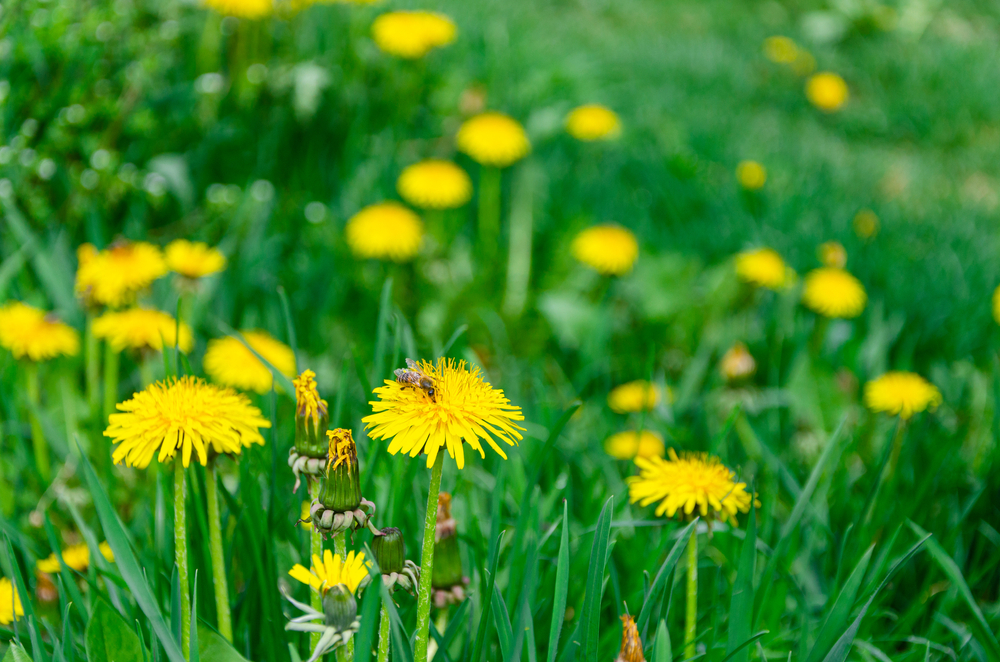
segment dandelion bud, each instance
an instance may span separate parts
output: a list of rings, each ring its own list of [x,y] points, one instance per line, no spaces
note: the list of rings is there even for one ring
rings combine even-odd
[[[823,265],[828,267],[843,268],[846,266],[847,258],[846,248],[840,243],[836,241],[828,241],[820,245],[817,250],[817,254]]]
[[[749,352],[745,344],[737,342],[723,355],[720,366],[720,370],[724,378],[730,382],[737,382],[752,376],[756,370],[756,364],[754,358]]]
[[[320,501],[325,508],[340,512],[355,510],[361,503],[362,499],[359,475],[359,466],[355,444],[351,431],[347,429],[339,428],[326,433],[329,439],[329,457],[326,468],[326,480],[320,495]]]
[[[295,449],[298,454],[314,458],[325,458],[327,453],[326,435],[329,422],[327,402],[319,397],[315,379],[315,373],[311,370],[305,370],[294,382],[297,406],[295,421]]]
[[[393,527],[388,527],[381,530],[381,535],[375,536],[371,546],[382,574],[389,574],[402,572],[405,558],[404,541],[400,529]]]
[[[623,626],[621,646],[619,654],[615,662],[645,662],[642,643],[638,630],[633,617],[624,614],[621,618]]]
[[[464,579],[456,529],[456,523],[451,514],[451,494],[442,491],[439,495],[438,516],[435,543],[434,563],[432,579],[432,586],[436,589],[448,590],[455,586],[460,586],[464,583]]]
[[[347,631],[351,629],[357,617],[357,603],[353,595],[346,586],[339,584],[327,591],[323,598],[324,623],[339,632]]]

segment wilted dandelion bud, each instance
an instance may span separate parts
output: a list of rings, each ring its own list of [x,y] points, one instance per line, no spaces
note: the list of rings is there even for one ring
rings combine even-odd
[[[847,258],[846,250],[842,244],[836,241],[828,241],[820,245],[817,250],[818,256],[824,266],[838,268],[843,268],[846,266]]]
[[[348,529],[358,528],[368,525],[370,516],[374,513],[375,507],[373,503],[364,499],[361,493],[359,469],[356,447],[350,430],[339,428],[326,432],[329,441],[328,456],[325,472],[325,480],[318,499],[311,507],[311,518],[313,525],[326,534],[335,534]]]
[[[745,344],[737,342],[724,354],[720,363],[720,370],[724,378],[730,382],[737,382],[748,378],[754,374],[756,370],[756,364],[754,358],[749,352]]]
[[[620,616],[623,624],[621,646],[619,654],[615,662],[645,662],[642,643],[638,630],[633,617],[629,615]]]
[[[315,373],[311,370],[305,370],[294,382],[296,398],[295,436],[294,445],[289,454],[289,465],[292,469],[296,479],[293,491],[298,491],[301,473],[316,477],[323,476],[328,454],[326,436],[329,420],[327,402],[319,397],[315,379]]]
[[[439,608],[461,603],[465,597],[464,587],[470,580],[463,574],[461,558],[458,543],[456,522],[451,514],[451,494],[442,491],[439,495],[438,514],[435,541],[434,563],[432,581],[434,592],[434,604]]]
[[[383,528],[375,537],[372,544],[372,548],[382,574],[383,582],[391,593],[398,585],[411,594],[415,594],[419,585],[420,569],[414,562],[405,559],[405,550],[402,532],[398,528],[392,527]]]

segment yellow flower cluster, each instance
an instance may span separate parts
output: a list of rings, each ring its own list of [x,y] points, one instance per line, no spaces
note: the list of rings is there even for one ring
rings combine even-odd
[[[772,249],[766,247],[742,252],[736,256],[735,267],[738,278],[750,284],[774,290],[779,290],[789,286],[795,281],[796,274],[784,261],[778,253]]]
[[[823,267],[812,271],[805,276],[802,302],[809,308],[825,317],[834,318],[854,318],[861,314],[867,302],[867,295],[861,283],[851,274],[844,269],[833,267]]]
[[[608,224],[591,227],[579,233],[572,242],[571,249],[574,258],[603,275],[612,276],[621,276],[630,272],[638,258],[639,250],[638,242],[632,232],[618,225]]]
[[[18,591],[13,586],[11,581],[6,578],[0,578],[0,624],[5,626],[12,623],[15,619],[25,615]]]
[[[90,550],[86,542],[63,548],[61,555],[64,563],[73,570],[81,572],[87,569],[90,564]],[[37,562],[36,567],[39,572],[50,574],[60,572],[61,566],[54,551],[50,556]],[[104,558],[110,562],[114,562],[114,555],[108,543],[103,541],[99,546],[99,550]]]
[[[616,386],[608,395],[608,403],[611,409],[618,413],[629,413],[649,410],[655,407],[661,399],[660,389],[655,385],[643,380],[637,380]]]
[[[107,312],[94,320],[92,330],[96,337],[107,340],[113,351],[120,352],[127,349],[137,351],[161,351],[165,342],[168,347],[176,346],[184,353],[189,352],[193,346],[193,335],[190,327],[184,323],[180,323],[179,343],[177,335],[178,324],[176,319],[170,315],[161,311],[142,308],[134,308],[121,311]]]
[[[385,202],[367,206],[354,215],[348,222],[345,229],[346,240],[353,254],[358,258],[388,260],[396,262],[405,262],[414,258],[422,245],[424,230],[422,221],[415,213],[401,204],[394,202]]]
[[[831,113],[840,109],[847,103],[849,96],[848,86],[842,77],[832,72],[820,72],[807,79],[805,91],[807,99],[816,107],[824,112]]]
[[[409,166],[403,170],[397,182],[397,190],[405,201],[419,208],[440,210],[457,208],[467,203],[472,197],[472,183],[467,173],[452,162],[440,160],[427,160]]]
[[[270,370],[254,353],[254,351],[281,373],[290,378],[295,374],[295,356],[291,349],[265,332],[256,330],[247,330],[240,333],[253,352],[237,338],[231,337],[210,340],[203,361],[204,370],[214,382],[244,390],[249,390],[264,394],[272,388],[273,376]]]
[[[640,431],[623,431],[610,436],[604,443],[605,452],[614,459],[629,460],[636,458],[662,457],[665,449],[664,441],[660,435],[651,431],[644,430]]]
[[[458,149],[482,165],[491,167],[505,168],[520,160],[530,152],[531,146],[523,127],[513,118],[498,112],[487,112],[475,116],[463,122],[456,136],[456,144]]]
[[[569,113],[565,122],[567,132],[576,139],[588,142],[613,139],[619,135],[621,130],[620,120],[615,112],[604,106],[596,104],[587,104],[576,108]]]
[[[767,172],[763,165],[756,161],[750,160],[741,161],[737,166],[736,171],[736,177],[738,182],[744,189],[753,191],[761,189],[765,185],[767,178]]]
[[[100,252],[90,244],[82,244],[77,252],[79,265],[76,277],[75,289],[77,294],[87,304],[117,308],[134,302],[136,295],[168,271],[162,252],[155,245],[143,242],[119,242]]]
[[[191,242],[182,238],[169,243],[165,251],[165,258],[168,268],[172,271],[190,279],[197,279],[223,271],[226,266],[226,258],[219,250],[201,242]]]
[[[274,0],[204,0],[205,6],[223,15],[252,20],[260,19],[270,15],[274,9]]]
[[[445,15],[424,11],[394,11],[380,15],[372,24],[372,37],[377,47],[385,53],[407,59],[415,59],[423,57],[433,49],[446,46],[455,41],[457,29],[453,21]]]
[[[15,359],[27,358],[32,361],[48,360],[61,355],[74,356],[79,352],[79,338],[76,330],[43,311],[20,302],[13,302],[0,307],[0,345],[11,352]]]
[[[941,404],[942,398],[940,391],[920,375],[911,372],[896,371],[885,374],[867,383],[864,389],[864,401],[867,407],[873,411],[896,415],[905,420],[910,418],[916,413],[935,409]]]

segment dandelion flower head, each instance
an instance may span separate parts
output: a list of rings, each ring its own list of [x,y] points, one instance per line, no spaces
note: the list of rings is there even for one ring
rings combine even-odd
[[[837,74],[829,72],[820,72],[811,76],[807,81],[805,90],[807,98],[814,106],[823,111],[829,113],[839,110],[847,101],[849,97],[848,86],[842,77]]]
[[[190,279],[197,279],[223,271],[226,267],[226,258],[219,250],[201,242],[193,242],[183,239],[177,239],[166,246],[165,257],[168,268],[172,271]]]
[[[622,384],[612,389],[607,398],[610,408],[617,413],[627,413],[651,410],[658,404],[661,399],[660,389],[655,385],[645,380],[637,380]]]
[[[435,364],[425,360],[418,364],[420,371],[433,380],[435,392],[433,399],[421,388],[388,380],[374,391],[380,400],[371,402],[373,413],[363,419],[371,439],[391,440],[388,450],[391,454],[408,453],[412,458],[424,452],[428,455],[427,466],[432,467],[441,448],[445,448],[460,469],[464,467],[466,444],[485,457],[481,442],[485,441],[502,459],[508,457],[496,442],[501,441],[515,447],[522,438],[523,429],[515,422],[524,420],[520,407],[511,404],[503,392],[484,380],[479,368],[467,369],[465,362],[441,358]]]
[[[327,430],[327,435],[329,446],[327,468],[327,473],[331,470],[335,469],[345,462],[350,466],[357,457],[357,451],[351,430],[342,428],[338,428],[334,430]]]
[[[324,594],[337,585],[344,585],[353,595],[357,590],[359,585],[369,574],[368,564],[364,561],[366,555],[362,552],[356,554],[353,550],[347,553],[346,558],[342,558],[339,554],[333,555],[330,550],[325,550],[323,558],[316,554],[312,555],[312,566],[309,570],[297,563],[288,573],[291,577],[302,583],[307,585],[320,594]]]
[[[86,542],[67,547],[62,550],[62,559],[68,567],[76,571],[81,572],[89,567],[90,561],[90,550]],[[50,556],[37,562],[36,567],[38,571],[49,574],[53,574],[61,571],[61,565],[54,551]],[[114,555],[109,545],[106,541],[99,544],[99,549],[103,557],[110,562],[114,562]]]
[[[75,292],[89,305],[101,305],[117,308],[133,302],[138,292],[148,287],[152,282],[166,274],[168,270],[161,250],[155,245],[144,242],[118,242],[99,252],[91,244],[84,244],[78,250],[78,270],[76,275]]]
[[[668,459],[656,457],[635,459],[641,474],[628,478],[630,502],[645,506],[657,501],[656,516],[674,517],[679,511],[685,517],[690,517],[697,509],[697,514],[704,518],[732,521],[735,526],[738,512],[748,513],[751,505],[759,505],[747,491],[745,483],[735,481],[735,473],[721,463],[719,459],[703,453],[684,453],[679,456],[671,447]]]
[[[355,256],[362,259],[375,259],[405,262],[415,258],[423,241],[424,228],[421,219],[411,210],[397,202],[384,202],[367,206],[354,215],[348,222],[345,229],[347,243]]]
[[[645,458],[650,457],[663,457],[665,447],[662,437],[655,432],[644,430],[642,431],[622,431],[611,436],[604,442],[604,450],[611,457],[622,460],[629,460],[639,457]]]
[[[460,207],[468,202],[472,195],[472,183],[467,173],[453,162],[441,160],[426,160],[409,166],[403,170],[397,182],[397,190],[404,200],[418,208],[442,210]]]
[[[252,20],[261,19],[271,14],[274,8],[274,4],[273,0],[204,0],[205,6],[223,15]]]
[[[736,256],[735,269],[738,277],[745,282],[758,286],[774,290],[780,290],[792,284],[796,278],[796,274],[785,262],[775,250],[765,247],[741,252]]]
[[[423,57],[433,49],[446,46],[455,41],[457,30],[455,24],[449,17],[436,13],[424,11],[394,11],[383,14],[376,18],[372,25],[372,38],[379,49],[388,54],[407,59],[415,59]]]
[[[230,389],[209,384],[198,378],[187,376],[154,383],[128,400],[117,405],[119,412],[109,417],[109,426],[103,433],[117,444],[112,456],[115,463],[145,469],[155,455],[160,463],[171,460],[179,451],[184,467],[189,466],[192,454],[196,455],[198,462],[205,466],[210,449],[219,454],[239,455],[244,447],[265,442],[258,428],[269,428],[271,424],[245,395]]]
[[[942,402],[941,393],[936,387],[921,376],[910,372],[892,371],[866,383],[864,390],[864,402],[869,409],[875,412],[884,412],[892,415],[896,415],[905,420],[920,412],[936,409]]]
[[[994,320],[1000,325],[1000,285],[994,291],[992,298],[992,308]]]
[[[230,336],[209,341],[203,363],[205,371],[214,382],[244,390],[248,390],[263,394],[272,388],[273,376],[269,368],[236,337]],[[295,357],[291,349],[265,332],[257,330],[241,331],[242,337],[251,348],[281,373],[290,378],[295,374]]]
[[[522,125],[507,115],[496,112],[485,112],[469,118],[461,125],[456,136],[456,144],[459,150],[468,155],[481,165],[498,168],[508,167],[528,154],[532,148]]]
[[[793,40],[784,36],[772,36],[765,39],[763,43],[763,50],[766,57],[771,61],[777,64],[791,64],[795,62],[799,55],[799,48]]]
[[[737,166],[736,171],[736,178],[741,187],[747,190],[759,190],[765,185],[767,178],[767,174],[766,170],[762,164],[756,161],[750,160],[741,161]]]
[[[24,615],[23,607],[18,593],[14,588],[10,579],[0,577],[0,625],[7,625],[12,623],[15,619]]]
[[[597,104],[586,104],[573,109],[566,118],[566,131],[575,138],[582,141],[594,141],[611,139],[620,135],[621,127],[618,115],[607,107]]]
[[[824,267],[812,271],[804,278],[803,303],[813,311],[830,318],[854,318],[861,314],[867,302],[867,296],[863,286],[854,276],[845,270],[832,267]]]
[[[573,240],[571,250],[574,258],[603,275],[612,276],[621,276],[630,272],[638,258],[639,246],[634,234],[625,228],[612,224],[592,226],[580,232]]]
[[[94,320],[92,329],[95,336],[107,340],[113,351],[120,352],[127,349],[139,351],[148,350],[162,351],[164,341],[168,347],[179,347],[180,351],[187,353],[193,346],[193,337],[191,329],[186,323],[180,322],[179,343],[177,339],[178,325],[176,319],[165,312],[142,308],[132,308],[127,310],[107,312]]]
[[[307,369],[297,378],[293,380],[297,407],[297,416],[313,421],[318,421],[321,415],[326,415],[328,411],[328,405],[326,401],[320,398],[314,372]]]
[[[823,265],[827,267],[842,268],[846,267],[847,257],[847,253],[845,248],[840,242],[834,241],[830,241],[820,244],[817,250],[818,257]]]
[[[32,361],[48,360],[61,355],[74,356],[79,352],[79,338],[76,330],[41,310],[20,302],[12,302],[0,307],[0,345],[11,352],[15,359],[27,358]]]

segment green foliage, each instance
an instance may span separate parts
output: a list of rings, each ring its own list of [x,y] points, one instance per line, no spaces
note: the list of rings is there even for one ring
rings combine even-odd
[[[139,638],[122,617],[108,604],[102,600],[98,600],[95,605],[85,632],[87,660],[106,660],[110,662],[144,662],[148,657],[148,652],[144,651]]]

